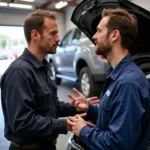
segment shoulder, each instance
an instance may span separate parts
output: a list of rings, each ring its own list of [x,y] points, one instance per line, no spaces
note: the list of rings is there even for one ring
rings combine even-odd
[[[30,69],[31,67],[32,69],[32,66],[24,56],[20,56],[20,57],[16,59],[16,60],[11,63],[7,70],[7,72],[11,71],[12,70],[18,70],[16,69],[21,70],[24,72]]]
[[[141,70],[135,63],[132,63],[129,65],[123,70],[118,79],[118,86],[125,86],[130,87],[131,85],[132,89],[134,87],[141,90],[142,91],[147,93],[147,92],[149,88],[149,83],[145,75]]]
[[[2,77],[2,80],[7,77],[8,78],[11,76],[17,75],[18,76],[20,75],[27,76],[30,74],[28,73],[32,71],[32,65],[23,57],[21,56],[18,58],[10,64],[10,65],[4,73]]]

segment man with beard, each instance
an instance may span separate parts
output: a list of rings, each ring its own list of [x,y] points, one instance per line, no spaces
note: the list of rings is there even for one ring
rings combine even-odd
[[[150,108],[150,94],[149,83],[144,74],[136,65],[133,61],[131,55],[129,54],[129,50],[136,37],[137,31],[137,20],[135,16],[122,9],[104,9],[102,13],[102,18],[100,22],[97,27],[97,31],[93,37],[96,44],[96,54],[101,54],[105,56],[111,65],[111,67],[108,71],[106,75],[105,85],[100,97],[100,102],[98,106],[94,106],[88,103],[85,98],[80,92],[75,89],[72,90],[78,95],[75,97],[69,94],[69,97],[73,100],[73,104],[77,106],[82,104],[82,109],[87,112],[87,118],[92,121],[96,121],[96,127],[92,128],[87,126],[85,121],[78,115],[73,117],[69,117],[67,121],[72,127],[72,132],[77,136],[79,136],[79,139],[92,150],[146,150],[148,141],[149,122],[150,116],[149,112]]]
[[[58,33],[57,25],[55,19],[55,14],[53,11],[43,10],[38,10],[33,12],[26,17],[24,24],[24,31],[28,46],[25,50],[22,56],[15,60],[6,71],[3,76],[1,82],[1,86],[2,106],[4,115],[5,125],[5,137],[11,142],[9,150],[18,150],[23,149],[27,150],[31,149],[38,150],[56,150],[56,140],[59,134],[66,134],[69,127],[67,123],[66,119],[58,119],[58,117],[63,117],[71,115],[75,115],[77,111],[81,109],[77,109],[71,104],[58,101],[57,94],[57,87],[54,82],[51,78],[51,74],[48,62],[44,59],[47,54],[55,54],[57,45],[60,40]]]

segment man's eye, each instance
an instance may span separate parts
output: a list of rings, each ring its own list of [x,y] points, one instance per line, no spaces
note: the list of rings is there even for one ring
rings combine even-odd
[[[52,32],[49,34],[55,36],[57,33],[58,32]]]

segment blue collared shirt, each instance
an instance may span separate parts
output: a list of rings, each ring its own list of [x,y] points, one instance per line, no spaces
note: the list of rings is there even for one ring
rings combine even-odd
[[[148,139],[149,122],[150,116],[149,112],[150,108],[150,92],[149,83],[144,74],[136,65],[132,60],[130,53],[117,65],[115,69],[110,68],[107,73],[106,78],[104,89],[100,97],[100,102],[99,107],[97,107],[90,105],[88,112],[88,116],[90,119],[97,118],[96,127],[92,128],[86,126],[81,129],[79,137],[83,143],[89,146],[91,150],[146,150]]]

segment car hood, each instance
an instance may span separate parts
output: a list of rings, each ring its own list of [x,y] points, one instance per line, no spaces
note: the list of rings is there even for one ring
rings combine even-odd
[[[150,28],[150,12],[131,2],[127,0],[84,0],[79,4],[78,4],[73,13],[71,18],[72,22],[88,36],[93,43],[95,42],[92,39],[92,38],[96,31],[97,26],[101,18],[101,14],[103,9],[106,8],[123,8],[127,10],[127,11],[136,15],[138,20],[138,32],[136,40],[132,48],[130,49],[132,49],[131,53],[134,54],[146,52],[150,52]]]

